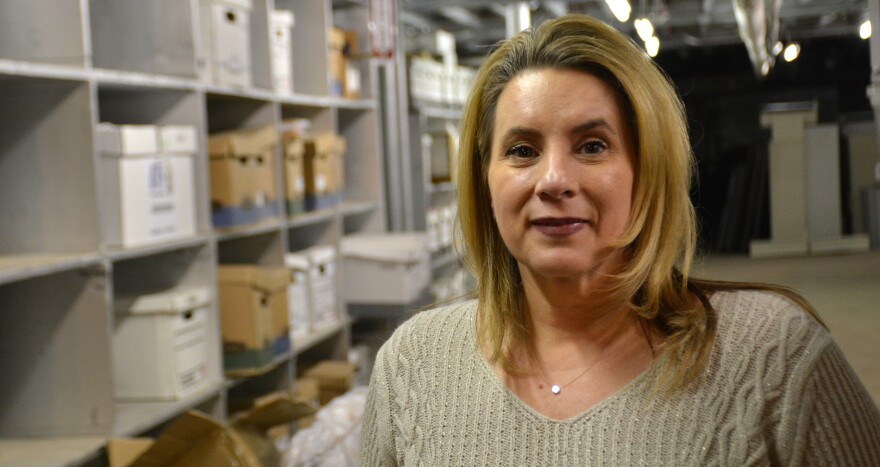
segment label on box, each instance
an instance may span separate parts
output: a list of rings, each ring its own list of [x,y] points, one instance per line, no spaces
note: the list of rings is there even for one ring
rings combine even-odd
[[[322,192],[326,191],[328,182],[326,176],[322,174],[317,174],[316,177],[315,181],[316,187],[318,191]]]
[[[147,216],[146,221],[148,235],[152,237],[161,237],[174,234],[177,228],[177,219],[172,166],[170,160],[150,160],[148,170],[148,196],[144,199],[147,203]]]
[[[304,180],[302,176],[300,176],[296,178],[295,183],[295,188],[297,192],[301,193],[305,191],[305,185]]]

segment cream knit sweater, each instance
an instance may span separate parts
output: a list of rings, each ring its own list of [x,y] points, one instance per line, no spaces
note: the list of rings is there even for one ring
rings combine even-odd
[[[718,336],[702,379],[688,390],[652,398],[651,390],[660,370],[656,363],[612,396],[581,414],[558,422],[533,411],[501,383],[475,345],[475,301],[420,313],[399,328],[378,354],[372,376],[362,436],[361,466],[526,466],[643,465],[658,466],[827,465],[880,466],[880,412],[827,332],[794,304],[781,296],[760,292],[726,292],[714,294],[712,302],[719,314]]]

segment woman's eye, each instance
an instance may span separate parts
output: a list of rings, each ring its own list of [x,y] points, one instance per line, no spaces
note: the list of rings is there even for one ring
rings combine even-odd
[[[586,143],[582,148],[583,152],[587,154],[597,154],[607,149],[607,145],[603,142],[598,140],[594,140]]]
[[[506,155],[509,156],[519,158],[529,158],[534,157],[535,153],[533,149],[528,146],[522,145],[517,145],[507,150]]]

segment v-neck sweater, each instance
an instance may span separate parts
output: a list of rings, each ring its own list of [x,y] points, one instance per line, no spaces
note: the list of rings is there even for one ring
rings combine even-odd
[[[376,357],[365,414],[360,463],[364,466],[522,466],[607,465],[611,466],[800,465],[880,465],[880,412],[827,331],[788,298],[766,292],[715,292],[711,301],[718,314],[718,332],[706,367],[696,381],[685,389],[657,394],[653,389],[661,371],[661,359],[612,395],[578,415],[562,420],[551,419],[530,408],[501,382],[478,348],[475,329],[476,300],[419,313],[398,328]]]

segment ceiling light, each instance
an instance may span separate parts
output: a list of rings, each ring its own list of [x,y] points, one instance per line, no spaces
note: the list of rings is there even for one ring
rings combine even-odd
[[[871,37],[872,31],[871,20],[865,20],[860,26],[859,31],[859,36],[863,39],[867,39]]]
[[[768,75],[770,70],[770,66],[771,66],[769,61],[764,61],[761,66],[761,74],[762,76],[766,76]]]
[[[638,35],[642,40],[646,42],[652,37],[654,32],[654,28],[649,19],[645,18],[639,18],[634,21],[634,25]]]
[[[784,47],[783,43],[781,41],[777,41],[774,45],[772,51],[773,55],[776,56],[778,55],[783,51]]]
[[[605,0],[613,15],[621,22],[626,22],[629,18],[631,12],[631,8],[628,0]]]
[[[659,40],[656,36],[652,36],[647,40],[645,42],[646,51],[650,57],[656,57],[659,50]]]
[[[791,43],[784,49],[783,56],[786,62],[791,62],[796,59],[799,55],[800,51],[800,47],[798,43]]]

